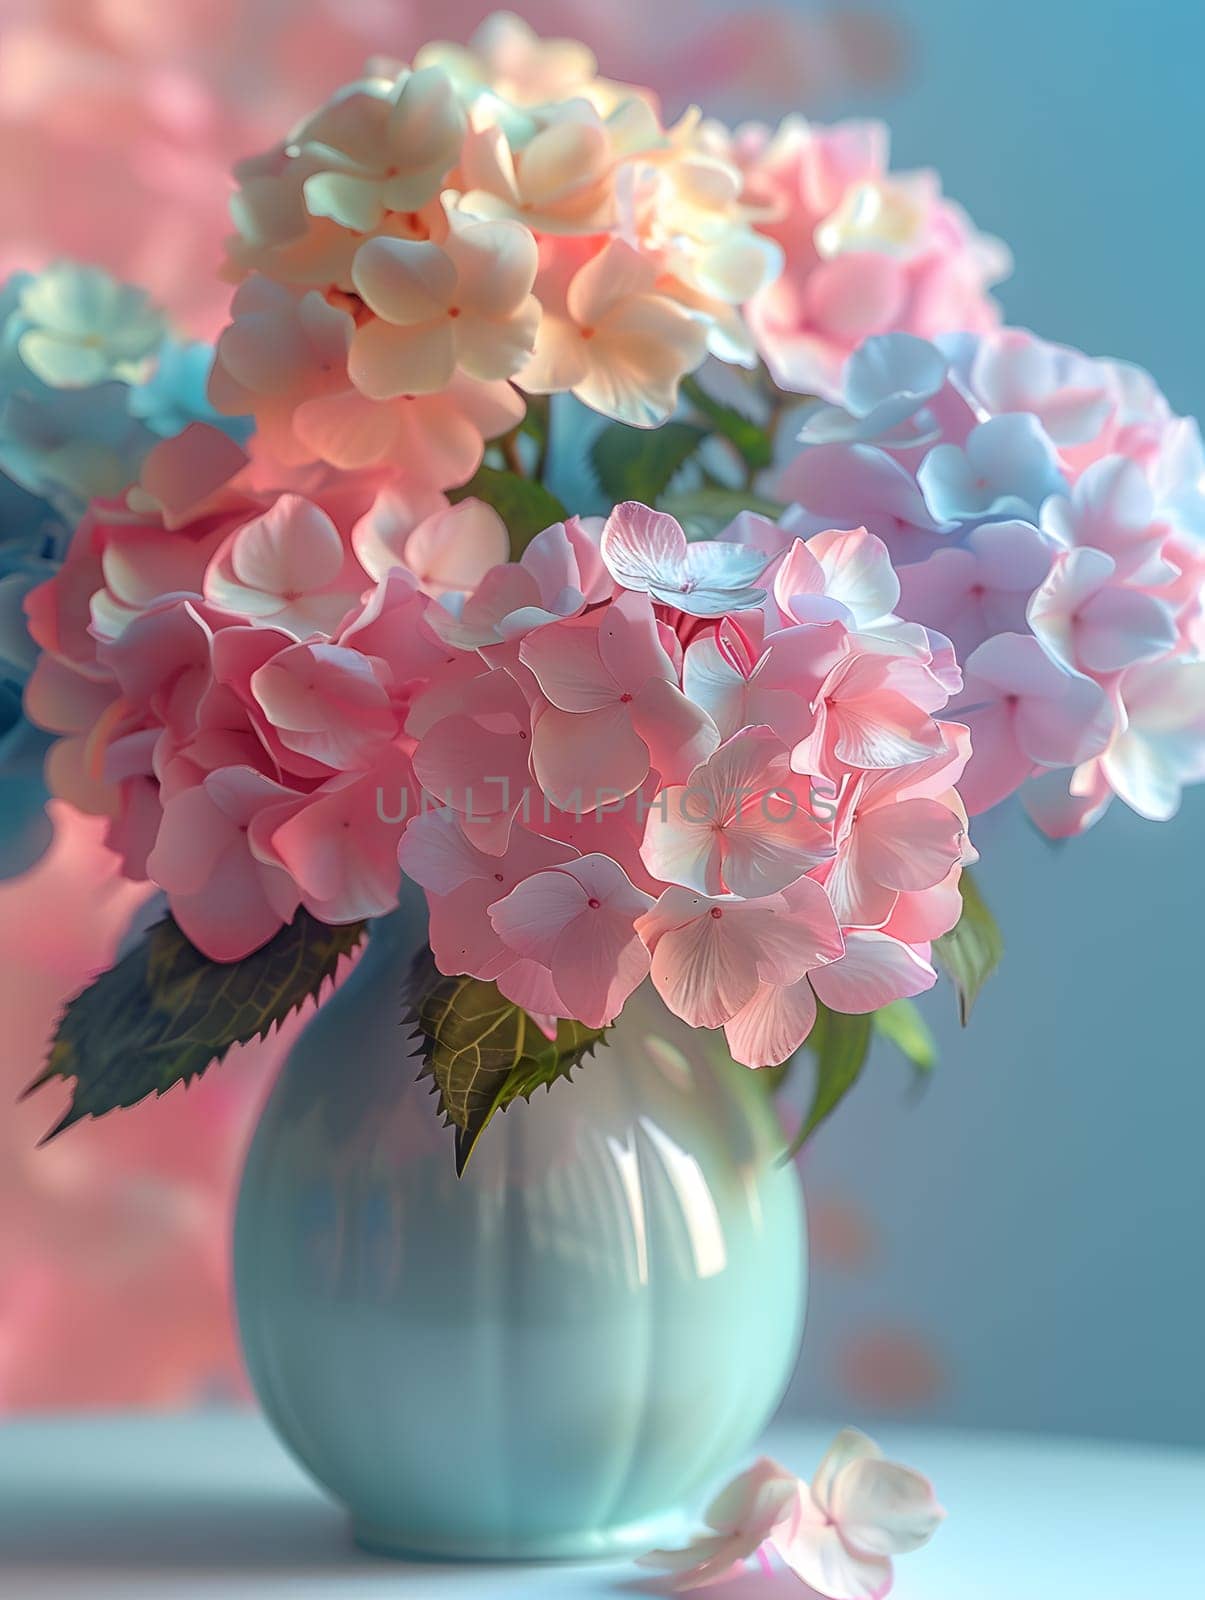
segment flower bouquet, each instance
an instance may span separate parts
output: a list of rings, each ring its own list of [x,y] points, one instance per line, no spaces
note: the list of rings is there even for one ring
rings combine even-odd
[[[409,64],[379,59],[270,148],[238,165],[226,273],[237,287],[215,351],[168,347],[153,308],[94,269],[60,266],[5,291],[0,463],[61,519],[61,566],[19,570],[35,664],[24,695],[27,717],[56,736],[46,767],[52,793],[102,817],[127,875],[161,890],[165,915],[65,1010],[40,1081],[75,1080],[56,1130],[172,1088],[325,993],[373,927],[372,946],[313,1025],[314,1049],[251,1155],[256,1217],[291,1211],[293,1248],[248,1224],[239,1285],[254,1376],[284,1367],[274,1328],[342,1297],[359,1331],[319,1359],[316,1309],[304,1377],[264,1400],[300,1454],[324,1456],[298,1386],[321,1389],[329,1365],[389,1360],[368,1335],[366,1205],[459,1217],[520,1187],[527,1250],[581,1263],[590,1252],[563,1220],[619,1205],[625,1234],[592,1246],[595,1277],[631,1271],[646,1290],[667,1239],[647,1138],[690,1239],[696,1288],[730,1261],[721,1239],[766,1203],[798,1210],[765,1094],[805,1050],[815,1067],[799,1147],[855,1083],[877,1029],[924,1069],[933,1047],[911,1000],[948,972],[964,1016],[1001,955],[998,931],[971,881],[968,819],[1015,792],[1051,836],[1081,832],[1116,795],[1148,817],[1170,817],[1183,784],[1205,777],[1205,504],[1200,437],[1143,373],[1002,328],[988,291],[1008,262],[925,173],[893,173],[878,125],[725,128],[693,111],[667,126],[651,93],[602,78],[589,51],[497,17],[466,47],[430,45]],[[715,1427],[686,1480],[633,1482],[587,1515],[569,1493],[524,1532],[485,1505],[478,1553],[584,1549],[583,1531],[640,1523],[753,1435],[777,1396],[797,1334],[798,1292],[787,1290],[783,1346],[740,1428]],[[435,1504],[402,1513],[379,1484],[401,1470],[391,1444],[365,1485],[324,1461],[371,1543],[456,1549]],[[543,1086],[556,1136],[517,1165],[490,1163],[499,1112]],[[704,1157],[699,1106],[724,1100],[729,1172],[752,1161],[739,1205]],[[684,1100],[672,1114],[627,1087],[627,1121],[603,1101],[633,1056]],[[452,1133],[453,1190],[426,1160],[433,1109],[405,1092],[421,1070]],[[507,1277],[511,1324],[553,1317],[530,1268]],[[353,1183],[389,1161],[422,1169],[423,1185],[367,1197]],[[358,983],[389,1027],[365,1044],[340,1006]],[[768,1273],[799,1237],[756,1224],[747,1248]],[[340,1218],[319,1288],[311,1210],[330,1201]],[[594,1184],[592,1205],[565,1200],[576,1169]],[[316,1119],[339,1158],[317,1177]],[[357,1119],[345,1109],[356,1079],[373,1085]],[[247,1285],[277,1271],[270,1310]],[[591,1137],[610,1140],[605,1170],[585,1152]],[[408,1256],[411,1287],[439,1288]],[[664,1372],[681,1350],[653,1339]],[[706,1212],[721,1254],[699,1243]]]

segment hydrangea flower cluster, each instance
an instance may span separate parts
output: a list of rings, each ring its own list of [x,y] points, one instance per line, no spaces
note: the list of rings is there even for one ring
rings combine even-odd
[[[1176,813],[1183,785],[1205,779],[1205,458],[1196,421],[1176,416],[1150,376],[1137,368],[1047,343],[1019,329],[922,341],[901,333],[868,340],[846,363],[841,404],[816,407],[803,423],[801,452],[782,474],[781,491],[799,504],[783,528],[800,531],[859,522],[883,539],[899,568],[901,615],[949,636],[965,669],[965,685],[953,709],[971,730],[974,751],[960,789],[973,815],[1018,790],[1034,822],[1054,838],[1079,834],[1097,820],[1116,795],[1143,817],[1164,821]]]
[[[378,59],[270,150],[239,164],[229,271],[239,284],[210,391],[222,412],[255,414],[264,448],[285,464],[320,461],[353,471],[393,462],[440,490],[468,481],[482,460],[483,442],[513,430],[525,416],[525,396],[570,393],[603,415],[636,427],[654,427],[674,412],[680,380],[711,355],[752,368],[761,353],[787,388],[825,388],[845,352],[865,334],[903,326],[925,334],[995,320],[985,289],[1004,265],[925,176],[888,176],[881,129],[856,126],[821,131],[794,119],[773,138],[746,129],[734,137],[693,110],[667,128],[650,92],[600,78],[590,51],[564,40],[541,41],[511,17],[488,21],[469,47],[429,45],[408,65]]]
[[[188,938],[216,960],[236,960],[265,943],[301,905],[324,923],[352,922],[396,905],[400,867],[428,892],[431,946],[440,970],[485,978],[551,1028],[561,1016],[604,1027],[646,975],[688,1024],[725,1030],[734,1055],[754,1067],[786,1059],[810,1031],[818,998],[836,1011],[865,1012],[933,984],[928,945],[959,918],[958,874],[971,856],[956,786],[969,752],[964,728],[939,716],[961,681],[946,642],[894,614],[899,589],[882,542],[864,531],[827,531],[774,557],[775,525],[746,514],[721,540],[690,544],[673,518],[630,502],[600,525],[571,519],[537,534],[517,562],[507,561],[504,528],[490,507],[344,475],[313,483],[307,493],[259,494],[236,479],[176,516],[95,505],[79,528],[62,573],[29,597],[30,625],[44,653],[29,687],[30,714],[62,737],[50,757],[55,790],[110,819],[108,838],[131,876],[154,880]]]
[[[988,331],[1000,318],[989,289],[1011,272],[1011,257],[1003,243],[978,231],[962,209],[942,193],[940,179],[934,171],[894,172],[890,169],[888,128],[878,121],[852,120],[824,128],[792,115],[775,130],[754,123],[732,133],[709,124],[710,148],[736,165],[745,177],[745,201],[760,212],[759,231],[782,248],[783,271],[758,291],[746,309],[750,329],[776,383],[784,390],[839,399],[844,361],[863,340],[897,330],[926,338],[955,330]]]

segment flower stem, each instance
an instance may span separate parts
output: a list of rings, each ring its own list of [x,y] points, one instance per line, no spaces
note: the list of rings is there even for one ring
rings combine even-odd
[[[519,429],[515,428],[501,438],[498,442],[507,469],[519,477],[527,477],[519,447]]]

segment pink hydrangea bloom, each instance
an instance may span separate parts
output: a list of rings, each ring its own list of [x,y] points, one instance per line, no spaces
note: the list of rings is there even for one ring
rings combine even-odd
[[[881,123],[849,121],[825,128],[791,116],[775,131],[759,126],[741,128],[731,139],[717,135],[717,147],[742,167],[749,204],[763,208],[757,230],[780,246],[785,262],[782,272],[753,295],[747,314],[758,348],[780,387],[832,399],[838,395],[845,358],[867,337],[899,331],[927,337],[960,330],[981,331],[996,325],[998,312],[987,291],[1009,271],[1010,259],[1002,244],[979,233],[959,207],[942,195],[936,173],[890,171],[887,130]]]
[[[494,569],[458,608],[429,611],[431,624],[464,664],[420,693],[408,722],[421,811],[402,840],[401,865],[428,890],[436,958],[442,969],[493,979],[510,996],[549,1017],[610,1020],[646,970],[668,1005],[694,1026],[724,1027],[739,1058],[758,1066],[785,1059],[808,1035],[819,995],[839,1010],[869,1010],[934,983],[927,943],[955,920],[959,871],[972,858],[956,785],[970,750],[965,728],[938,718],[959,681],[942,644],[889,610],[897,589],[883,545],[863,530],[825,532],[792,560],[825,620],[798,621],[793,582],[775,587],[773,545],[791,540],[767,524],[760,549],[745,541],[747,522],[716,541],[688,546],[674,520],[635,504],[618,507],[602,528],[548,529],[519,562]],[[858,632],[859,616],[878,631]]]
[[[450,684],[449,650],[427,624],[434,574],[475,576],[483,565],[461,546],[465,527],[482,530],[484,557],[499,553],[494,514],[473,500],[450,512],[445,501],[393,487],[386,496],[374,477],[311,479],[307,495],[254,490],[239,476],[188,513],[179,507],[172,521],[118,504],[94,506],[76,532],[61,572],[29,595],[29,625],[42,652],[26,694],[30,717],[63,736],[52,750],[48,772],[55,792],[107,821],[106,839],[133,880],[149,878],[164,890],[180,924],[199,947],[218,959],[235,960],[266,942],[301,906],[336,924],[382,913],[397,903],[397,847],[417,795],[405,725],[415,699],[441,666]],[[403,552],[414,549],[424,580],[387,554],[390,539],[400,539]]]

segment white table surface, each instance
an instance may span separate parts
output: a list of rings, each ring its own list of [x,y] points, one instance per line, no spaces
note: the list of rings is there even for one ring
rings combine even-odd
[[[350,1600],[388,1596],[398,1600],[562,1600],[607,1596],[630,1600],[661,1592],[657,1581],[629,1562],[524,1566],[391,1562],[364,1555],[349,1544],[344,1515],[313,1486],[254,1415],[208,1414],[159,1418],[111,1417],[20,1420],[0,1425],[0,1595],[6,1600],[213,1600]],[[896,1600],[1168,1600],[1205,1595],[1205,1454],[1019,1436],[928,1431],[901,1427],[876,1430],[885,1450],[930,1474],[951,1515],[930,1547],[897,1563]],[[833,1429],[782,1423],[767,1436],[765,1448],[795,1470],[811,1473]],[[783,1573],[771,1580],[754,1573],[705,1592],[715,1600],[802,1600],[807,1591]]]

